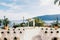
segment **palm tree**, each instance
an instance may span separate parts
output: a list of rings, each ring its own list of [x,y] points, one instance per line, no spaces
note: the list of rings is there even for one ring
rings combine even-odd
[[[3,22],[4,28],[7,28],[9,23],[10,23],[10,22],[7,17],[6,19],[4,15],[4,19]]]
[[[5,18],[3,21],[3,25],[6,26],[10,23],[9,22],[8,18]]]
[[[28,23],[27,21],[28,26],[43,26],[44,25],[44,21],[43,21],[39,18],[37,17],[33,17],[35,18],[31,18],[27,19]],[[36,22],[33,22],[34,21]],[[34,23],[34,24],[33,25],[33,23]]]
[[[35,19],[35,26],[43,26],[44,22],[45,21],[43,21],[39,18],[37,17],[33,18]]]
[[[55,0],[54,3],[55,5],[58,1],[59,2],[58,6],[59,4],[60,6],[60,0]]]

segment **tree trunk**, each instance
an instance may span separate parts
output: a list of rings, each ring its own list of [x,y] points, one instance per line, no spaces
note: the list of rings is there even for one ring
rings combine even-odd
[[[3,27],[5,28],[3,29],[8,30],[8,25]]]

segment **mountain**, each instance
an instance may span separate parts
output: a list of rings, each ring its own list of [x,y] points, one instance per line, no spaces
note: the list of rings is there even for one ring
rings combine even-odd
[[[60,19],[60,14],[56,14],[58,15],[50,15],[38,16],[37,17],[45,21],[46,21],[49,20],[47,21],[57,20],[57,17],[59,21]]]

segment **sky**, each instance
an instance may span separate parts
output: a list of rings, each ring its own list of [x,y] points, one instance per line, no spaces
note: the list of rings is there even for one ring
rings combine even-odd
[[[59,14],[60,14],[60,6],[58,6],[58,2],[57,1],[56,5],[54,5],[54,0],[0,0],[0,19],[3,19],[5,15],[9,20],[22,20],[24,15],[24,19],[26,19],[38,16],[46,15]]]

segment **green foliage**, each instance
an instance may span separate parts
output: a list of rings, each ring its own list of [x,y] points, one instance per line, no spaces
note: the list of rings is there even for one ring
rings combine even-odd
[[[43,21],[37,17],[33,18],[35,19],[35,26],[43,26],[44,25],[44,21]]]
[[[54,3],[55,4],[59,1],[57,0],[55,0]]]
[[[0,25],[1,27],[2,20],[0,18]]]
[[[25,27],[27,25],[25,23],[15,24],[14,22],[13,28],[21,27]]]
[[[35,26],[44,26],[44,21],[43,21],[37,17],[33,18],[35,22]],[[33,21],[30,21],[29,24],[29,26],[33,26]],[[27,24],[28,24],[28,23],[27,22]]]
[[[13,28],[20,27],[20,24],[15,24],[17,25],[13,25]]]
[[[60,2],[59,0],[55,0],[54,3],[55,5],[58,1],[59,3],[58,5],[60,5]]]
[[[8,25],[10,21],[9,22],[8,18],[5,18],[3,21],[3,25],[6,26]]]
[[[33,26],[33,21],[31,21],[30,23],[29,21],[29,26]]]

